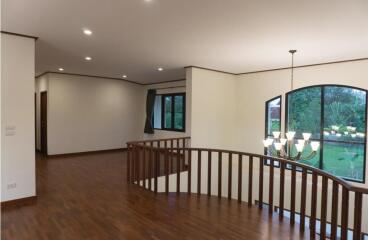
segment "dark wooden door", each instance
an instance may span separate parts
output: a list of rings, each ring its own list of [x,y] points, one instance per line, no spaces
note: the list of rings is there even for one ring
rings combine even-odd
[[[41,92],[40,99],[40,115],[41,139],[41,152],[45,154],[47,154],[47,92]]]

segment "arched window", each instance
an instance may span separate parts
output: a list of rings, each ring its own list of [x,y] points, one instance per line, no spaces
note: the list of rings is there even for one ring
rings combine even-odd
[[[286,103],[285,131],[296,131],[295,137],[301,139],[303,131],[312,133],[311,139],[320,142],[320,149],[316,156],[310,160],[305,160],[303,163],[314,166],[351,181],[365,182],[366,141],[367,91],[360,89],[346,86],[330,85],[325,85],[321,86],[313,86],[295,90],[286,94]]]

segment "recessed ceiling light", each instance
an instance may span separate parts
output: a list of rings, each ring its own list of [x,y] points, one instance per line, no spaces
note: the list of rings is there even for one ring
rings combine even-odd
[[[152,0],[143,0],[146,2],[152,2]]]
[[[58,68],[59,71],[64,71],[64,68]]]
[[[158,67],[157,69],[158,71],[162,71],[165,70],[161,67]]]
[[[87,56],[85,58],[86,61],[91,61],[93,59],[91,57]]]
[[[124,75],[121,77],[126,78],[127,78],[127,75]]]
[[[93,32],[91,30],[87,29],[83,29],[83,33],[86,35],[92,35]]]

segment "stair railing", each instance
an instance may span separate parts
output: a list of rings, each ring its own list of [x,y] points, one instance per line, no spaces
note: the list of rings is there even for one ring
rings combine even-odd
[[[353,231],[353,240],[361,240],[363,235],[362,230],[362,216],[368,217],[368,212],[363,212],[363,195],[368,196],[368,189],[356,186],[323,170],[294,161],[257,154],[217,149],[197,148],[191,148],[187,147],[190,137],[185,138],[163,139],[131,142],[127,143],[127,181],[157,193],[161,187],[163,192],[168,193],[173,191],[178,194],[182,192],[202,194],[210,196],[226,197],[230,199],[237,198],[238,202],[246,201],[249,207],[253,207],[253,202],[256,202],[259,209],[263,209],[266,203],[268,207],[269,214],[275,214],[274,209],[278,209],[279,219],[283,221],[286,209],[290,214],[289,220],[291,225],[295,225],[297,213],[299,217],[299,226],[301,232],[306,230],[305,222],[307,215],[309,218],[309,227],[310,235],[314,238],[317,233],[316,224],[320,221],[319,234],[321,239],[337,239],[338,233],[342,240],[348,240],[348,230]],[[349,214],[352,210],[353,227],[349,228]],[[290,183],[290,195],[285,195],[288,186],[285,181],[286,177]],[[286,196],[290,198],[289,210],[285,208]],[[300,202],[297,201],[297,184],[300,189]],[[307,184],[311,185],[311,194],[307,195]],[[352,194],[354,199],[351,210],[349,204]],[[327,234],[327,224],[330,224],[330,235]],[[328,193],[333,193],[328,204]],[[275,169],[277,169],[278,181],[274,181],[276,177]],[[317,213],[317,204],[320,204],[320,212]],[[275,193],[278,193],[277,205],[275,200]],[[311,207],[307,214],[307,205]],[[169,183],[175,179],[175,184]],[[163,186],[158,186],[160,181]],[[328,222],[328,212],[330,221]],[[223,189],[227,190],[224,194]]]

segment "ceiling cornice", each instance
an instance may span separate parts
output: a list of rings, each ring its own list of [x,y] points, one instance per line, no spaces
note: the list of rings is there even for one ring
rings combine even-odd
[[[139,85],[147,85],[145,84],[144,84],[129,80],[120,78],[109,77],[96,75],[92,75],[82,74],[75,73],[59,72],[47,71],[43,73],[36,76],[34,77],[37,78],[38,78],[44,75],[49,74],[54,74],[69,75],[85,77],[97,78],[101,78],[115,80],[123,81],[134,84]]]
[[[291,67],[276,68],[272,69],[267,69],[255,71],[246,72],[242,73],[235,73],[218,70],[214,69],[197,66],[188,66],[183,68],[194,68],[212,71],[222,73],[234,75],[240,75],[249,74],[266,72],[284,70],[291,69]],[[368,58],[359,58],[355,59],[343,60],[327,62],[313,64],[301,65],[294,66],[294,68],[300,68],[317,66],[326,65],[343,63],[359,61],[363,61],[368,60]]]
[[[17,33],[5,31],[1,31],[2,34],[6,34],[16,36],[28,38],[34,39],[36,42],[38,39],[38,37],[34,36],[28,35]]]
[[[143,86],[161,84],[173,82],[186,81],[186,79],[180,79],[163,81],[159,82],[147,83],[141,83],[125,79],[119,78],[110,77],[104,76],[94,75],[80,74],[76,73],[58,72],[50,71],[46,71],[34,77],[37,78],[41,77],[47,74],[58,74],[69,75],[78,76],[95,78],[99,78],[115,80],[123,81]]]
[[[175,80],[170,80],[158,82],[150,83],[145,83],[142,85],[154,85],[168,83],[175,82],[186,81],[186,79],[177,79]]]
[[[230,72],[223,71],[209,68],[197,66],[191,65],[193,66],[188,66],[184,67],[184,69],[191,68],[195,68],[205,70],[217,72],[221,73],[234,75],[238,75],[238,74]]]

